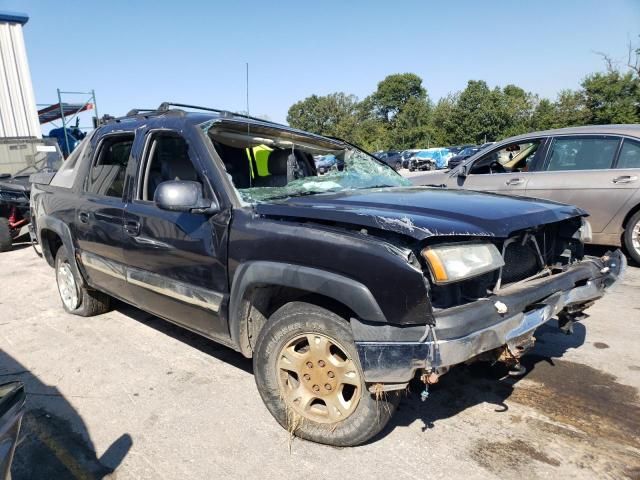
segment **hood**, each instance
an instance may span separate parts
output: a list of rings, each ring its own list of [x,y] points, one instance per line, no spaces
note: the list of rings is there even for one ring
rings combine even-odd
[[[351,191],[295,197],[258,204],[256,208],[258,214],[268,216],[297,218],[346,223],[364,227],[377,228],[408,236],[418,240],[443,236],[484,236],[506,238],[516,231],[587,214],[576,207],[549,201],[462,190],[452,190],[424,187],[401,187]]]
[[[29,176],[21,176],[17,177],[9,178],[4,178],[0,179],[0,190],[4,190],[16,192],[29,192],[30,188]]]

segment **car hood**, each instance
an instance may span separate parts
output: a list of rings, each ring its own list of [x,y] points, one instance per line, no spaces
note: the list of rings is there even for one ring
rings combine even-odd
[[[447,236],[478,236],[507,238],[514,231],[584,215],[584,211],[576,207],[549,201],[525,198],[516,198],[495,194],[461,190],[449,190],[425,187],[397,187],[363,190],[359,190],[294,197],[257,204],[256,209],[258,214],[275,217],[337,222],[389,231],[422,240],[432,237]]]

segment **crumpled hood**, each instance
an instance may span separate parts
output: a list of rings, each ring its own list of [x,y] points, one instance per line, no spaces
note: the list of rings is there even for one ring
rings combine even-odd
[[[587,214],[577,207],[544,200],[507,196],[463,190],[452,190],[424,187],[404,187],[349,191],[295,197],[258,204],[255,208],[260,215],[331,221],[382,229],[409,236],[417,240],[443,236],[485,236],[507,238],[512,232]]]

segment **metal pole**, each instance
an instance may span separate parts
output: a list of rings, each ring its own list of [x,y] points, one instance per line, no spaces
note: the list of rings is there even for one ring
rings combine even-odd
[[[61,92],[59,88],[58,87],[57,92],[58,97],[62,123],[63,127],[63,131],[65,142],[67,155],[69,155],[70,151],[69,144],[67,136],[67,132],[66,123],[62,101]]]
[[[91,90],[91,95],[92,95],[94,111],[95,111],[96,125],[97,127],[99,124],[99,116],[97,107],[97,103],[94,89]]]
[[[247,116],[251,115],[250,114],[249,105],[249,64],[247,61],[246,66],[246,104]]]

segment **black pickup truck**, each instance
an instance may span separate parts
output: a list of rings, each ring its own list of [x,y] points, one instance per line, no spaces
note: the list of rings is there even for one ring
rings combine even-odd
[[[516,370],[520,356],[532,345],[535,328],[556,316],[565,331],[615,281],[627,264],[618,250],[599,258],[584,256],[583,242],[589,233],[584,211],[563,204],[472,192],[413,186],[391,168],[347,142],[299,131],[282,125],[218,110],[164,103],[155,111],[135,111],[98,128],[83,141],[56,174],[32,176],[31,208],[35,234],[48,264],[54,268],[64,310],[84,317],[107,312],[111,296],[183,326],[253,358],[256,383],[265,404],[279,423],[304,438],[333,445],[358,445],[380,431],[392,415],[401,390],[418,375],[426,387],[454,365],[481,358],[511,362]],[[337,162],[325,175],[317,176],[313,155],[335,155]]]

